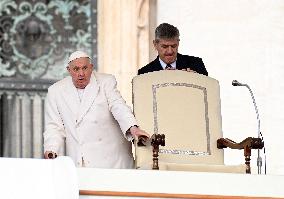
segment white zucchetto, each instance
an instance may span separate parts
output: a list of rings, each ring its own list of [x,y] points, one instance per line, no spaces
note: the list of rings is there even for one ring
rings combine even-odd
[[[68,59],[68,63],[69,63],[74,60],[80,58],[85,57],[91,59],[89,55],[86,53],[82,51],[76,51],[74,52],[70,55]]]

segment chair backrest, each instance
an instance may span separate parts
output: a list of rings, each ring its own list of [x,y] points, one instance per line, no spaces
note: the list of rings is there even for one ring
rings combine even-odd
[[[140,127],[151,134],[165,134],[166,146],[160,147],[159,158],[159,162],[186,164],[215,164],[224,165],[224,157],[223,150],[217,149],[217,139],[222,137],[221,122],[220,94],[219,84],[217,80],[200,74],[182,71],[163,70],[137,76],[133,78],[133,107],[136,118]],[[136,147],[135,152],[135,160],[136,168],[140,168],[147,167],[152,161],[152,151],[151,147]]]

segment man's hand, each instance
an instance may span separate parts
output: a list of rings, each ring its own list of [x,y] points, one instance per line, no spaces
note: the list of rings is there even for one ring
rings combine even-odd
[[[46,151],[44,154],[44,158],[47,159],[53,159],[57,157],[57,154],[54,152],[50,151]]]
[[[146,141],[150,136],[150,135],[143,130],[142,130],[135,126],[133,126],[129,129],[132,136],[137,139],[139,137],[145,138]]]
[[[172,67],[170,68],[165,68],[165,70],[176,70],[176,69]]]
[[[191,68],[185,68],[187,69],[182,69],[182,71],[193,72],[194,73],[198,73],[196,71],[189,69]]]

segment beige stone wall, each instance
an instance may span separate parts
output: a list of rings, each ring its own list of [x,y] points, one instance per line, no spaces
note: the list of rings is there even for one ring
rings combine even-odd
[[[150,58],[150,54],[154,54],[150,49],[152,37],[150,35],[153,26],[155,27],[155,7],[155,0],[102,0],[98,2],[98,72],[114,74],[117,79],[119,90],[129,105],[131,105],[131,80],[137,73],[138,68],[148,63]]]

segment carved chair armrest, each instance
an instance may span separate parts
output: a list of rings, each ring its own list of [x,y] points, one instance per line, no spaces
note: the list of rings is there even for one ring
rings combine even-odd
[[[165,146],[165,135],[163,134],[154,134],[149,138],[148,138],[145,136],[139,136],[136,141],[137,141],[137,146],[140,147],[146,146],[150,144],[153,146],[154,145],[158,145]]]
[[[261,149],[264,147],[264,143],[261,138],[257,138],[249,137],[240,142],[241,143],[237,143],[227,138],[221,138],[217,140],[217,148],[219,149],[228,148],[226,147],[233,149],[244,149],[245,162],[246,166],[246,173],[251,173],[250,163],[251,149]]]
[[[248,146],[252,149],[262,149],[264,145],[264,142],[259,138],[248,137],[242,141],[243,142],[237,143],[227,138],[221,138],[217,140],[217,148],[220,149],[226,148],[228,147],[232,149],[243,149],[247,146]]]

